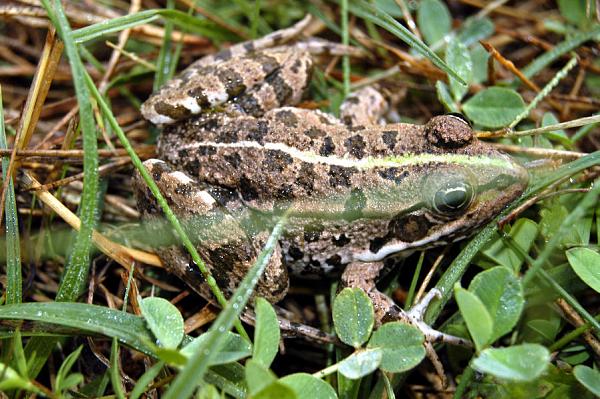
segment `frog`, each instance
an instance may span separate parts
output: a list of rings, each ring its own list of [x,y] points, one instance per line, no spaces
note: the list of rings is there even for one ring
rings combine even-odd
[[[335,53],[336,47],[327,42],[308,43],[304,41],[292,42],[310,23],[309,15],[295,25],[253,41],[241,43],[196,61],[150,97],[141,107],[143,117],[162,128],[158,143],[158,158],[143,163],[176,215],[182,220],[217,283],[227,296],[232,294],[265,245],[271,227],[284,214],[288,217],[285,229],[253,294],[276,304],[287,295],[290,275],[309,279],[340,278],[342,286],[360,288],[371,298],[378,323],[402,319],[419,327],[429,343],[441,340],[464,343],[461,339],[443,334],[422,322],[427,303],[440,293],[433,290],[407,313],[376,288],[376,282],[391,260],[436,246],[443,246],[471,236],[522,194],[528,184],[528,173],[522,166],[487,143],[478,140],[467,119],[455,114],[433,116],[425,124],[387,123],[383,117],[390,107],[379,90],[369,85],[349,95],[340,108],[340,117],[319,110],[296,107],[306,94],[314,65],[314,50]],[[212,296],[186,251],[176,244],[164,244],[157,253],[167,268],[209,301]],[[146,222],[163,220],[162,212],[138,174],[134,180],[138,206]],[[165,235],[164,228],[158,227],[150,234]]]

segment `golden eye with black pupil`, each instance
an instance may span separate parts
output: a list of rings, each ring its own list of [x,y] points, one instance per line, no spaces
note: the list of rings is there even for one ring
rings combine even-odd
[[[474,192],[473,188],[467,181],[449,181],[444,186],[439,188],[435,193],[431,204],[436,212],[446,215],[452,215],[463,211],[470,205],[473,198]]]

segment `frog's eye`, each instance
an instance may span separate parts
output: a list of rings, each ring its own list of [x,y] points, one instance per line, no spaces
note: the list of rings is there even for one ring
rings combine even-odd
[[[457,112],[450,112],[452,113],[447,113],[446,115],[454,117],[461,120],[470,127],[472,127],[472,124],[470,120],[462,114]]]
[[[473,187],[467,181],[448,181],[436,191],[432,199],[431,204],[434,210],[439,213],[445,215],[452,215],[463,211],[470,205],[473,199],[474,193]]]

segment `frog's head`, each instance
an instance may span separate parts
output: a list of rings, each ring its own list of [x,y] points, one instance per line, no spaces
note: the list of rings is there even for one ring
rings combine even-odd
[[[387,229],[381,236],[372,238],[369,250],[358,253],[357,260],[369,261],[378,260],[392,254],[446,244],[468,237],[492,219],[521,194],[527,186],[528,172],[507,155],[500,152],[490,145],[475,138],[471,127],[466,120],[455,115],[433,117],[424,127],[417,126],[407,129],[405,125],[400,128],[403,134],[401,146],[409,154],[388,160],[402,165],[404,179],[394,181],[394,189],[385,190],[387,212],[393,215]]]

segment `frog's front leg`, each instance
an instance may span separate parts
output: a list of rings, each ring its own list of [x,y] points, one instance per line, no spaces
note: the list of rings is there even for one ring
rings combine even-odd
[[[381,271],[384,267],[383,262],[354,262],[347,265],[341,279],[344,286],[360,288],[368,295],[374,305],[375,317],[377,324],[393,321],[403,321],[413,325],[421,330],[425,338],[425,347],[427,356],[434,366],[444,385],[446,385],[443,367],[433,347],[433,343],[441,342],[464,346],[473,346],[468,340],[438,331],[429,326],[424,320],[424,315],[433,298],[442,296],[438,289],[432,289],[421,301],[413,306],[409,311],[405,311],[395,304],[393,300],[378,290],[375,285]]]
[[[143,163],[171,208],[180,221],[218,285],[228,297],[232,294],[254,263],[268,237],[268,233],[251,230],[251,216],[241,202],[236,194],[221,188],[201,185],[183,172],[172,170],[170,166],[163,161],[152,159]],[[149,232],[148,239],[158,239],[160,243],[153,243],[159,256],[167,268],[205,298],[211,299],[212,295],[208,287],[185,249],[179,245],[179,240],[170,233],[171,229],[155,199],[143,181],[140,175],[136,173],[134,185],[138,205]],[[255,291],[256,295],[263,297],[273,303],[282,299],[286,294],[288,286],[287,269],[282,265],[280,251],[276,249]]]

